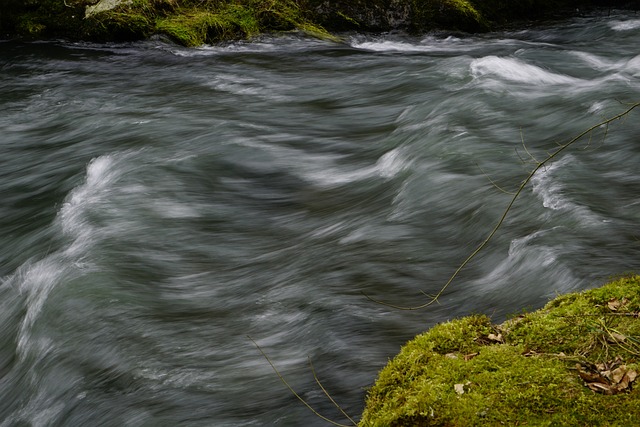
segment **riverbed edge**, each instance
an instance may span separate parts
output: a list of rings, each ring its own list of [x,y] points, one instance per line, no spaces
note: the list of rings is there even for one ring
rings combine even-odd
[[[121,42],[147,39],[159,35],[185,46],[196,46],[232,40],[247,39],[266,33],[297,31],[314,37],[338,41],[340,33],[354,31],[368,33],[399,31],[416,34],[439,30],[453,32],[480,33],[515,25],[520,27],[552,18],[565,18],[577,15],[595,7],[637,9],[639,2],[626,0],[484,0],[243,0],[228,1],[207,0],[7,0],[0,8],[0,36],[4,38],[17,38],[31,40],[56,39],[79,40],[97,42]]]
[[[517,425],[561,425],[566,426],[635,425],[640,407],[640,392],[634,380],[640,367],[640,275],[630,275],[610,282],[598,288],[556,297],[539,310],[517,315],[497,326],[485,315],[472,315],[439,324],[410,340],[379,374],[373,387],[368,391],[365,408],[359,426],[391,426],[395,427],[429,425],[466,426]]]

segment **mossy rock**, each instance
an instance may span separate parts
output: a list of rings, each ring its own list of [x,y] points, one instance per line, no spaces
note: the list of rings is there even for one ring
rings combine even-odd
[[[440,28],[472,32],[485,31],[489,28],[488,23],[469,0],[306,0],[304,4],[306,9],[311,12],[311,19],[318,21],[325,27],[334,31],[354,30],[359,31],[375,31],[404,30],[415,32],[421,32]]]
[[[412,0],[414,13],[412,19],[412,30],[420,32],[435,28],[465,31],[466,32],[481,32],[489,30],[489,23],[472,2],[468,0]]]
[[[406,0],[305,0],[300,2],[301,6],[306,12],[309,19],[320,24],[331,31],[387,31],[391,29],[409,29],[412,13],[412,6],[410,1]]]
[[[628,4],[630,0],[1,0],[0,5],[0,31],[3,35],[42,39],[51,38],[97,41],[118,41],[143,39],[155,34],[163,34],[184,45],[192,46],[224,40],[249,38],[258,34],[281,31],[298,30],[315,37],[339,40],[324,30],[378,32],[396,30],[422,33],[433,30],[456,30],[468,32],[480,32],[494,29],[509,22],[534,20],[560,13],[569,17],[578,8],[594,5]]]
[[[635,426],[640,415],[640,380],[634,380],[640,368],[640,275],[617,280],[597,289],[565,295],[552,300],[541,310],[518,316],[499,325],[493,325],[487,316],[474,315],[438,325],[406,344],[397,356],[381,371],[375,384],[369,392],[360,426],[490,426],[497,425],[576,426]]]

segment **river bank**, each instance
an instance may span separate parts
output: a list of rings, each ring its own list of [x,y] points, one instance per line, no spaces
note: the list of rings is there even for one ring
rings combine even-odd
[[[410,33],[422,33],[435,30],[456,31],[475,33],[493,30],[517,23],[521,25],[546,19],[574,16],[594,7],[612,7],[637,8],[637,1],[619,0],[520,0],[507,2],[499,0],[365,0],[356,1],[334,0],[243,0],[229,1],[207,0],[203,1],[181,0],[8,0],[0,9],[0,36],[6,38],[43,39],[59,38],[100,42],[141,40],[156,35],[164,36],[184,46],[195,46],[229,40],[250,38],[264,33],[299,31],[315,37],[337,39],[334,34],[346,31],[373,32],[404,31]]]
[[[363,414],[366,393],[380,371],[405,343],[436,325],[474,313],[487,314],[496,325],[525,308],[537,310],[555,296],[590,289],[605,282],[612,272],[640,271],[639,112],[594,133],[541,170],[520,197],[502,229],[433,307],[419,311],[389,310],[362,295],[405,307],[439,291],[460,261],[485,238],[507,206],[513,192],[538,160],[582,131],[627,109],[626,103],[640,100],[640,17],[632,11],[575,18],[549,25],[472,35],[348,34],[340,44],[289,33],[190,49],[159,38],[129,43],[26,42],[18,40],[0,42],[0,109],[0,194],[0,370],[6,399],[0,399],[0,424],[75,426],[156,425],[202,427],[273,426],[327,427],[291,395],[247,336],[253,337],[296,391],[324,416],[341,421],[341,414],[319,388],[308,365],[309,357],[322,384],[348,415]],[[454,382],[470,395],[480,390],[467,380]]]
[[[369,393],[361,426],[409,426],[437,425],[456,426],[495,425],[630,426],[636,424],[640,405],[640,391],[635,385],[640,359],[640,275],[620,279],[593,290],[559,296],[537,311],[519,315],[499,325],[494,325],[488,317],[475,315],[440,324],[406,344],[395,358],[381,371],[376,384]]]

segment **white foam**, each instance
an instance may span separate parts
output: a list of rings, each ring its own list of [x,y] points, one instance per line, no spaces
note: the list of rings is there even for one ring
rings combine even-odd
[[[522,287],[521,284],[533,281],[539,283],[541,277],[546,277],[559,286],[571,287],[576,281],[570,268],[560,261],[559,257],[562,253],[562,248],[541,244],[539,239],[549,232],[555,232],[555,228],[551,230],[541,230],[520,238],[512,239],[507,256],[498,262],[496,266],[483,276],[471,282],[470,287],[476,289],[472,294],[485,296],[489,290],[499,290],[502,297],[508,298],[508,294],[518,294],[520,298],[523,292],[531,291]],[[560,291],[569,289],[555,288]]]
[[[423,46],[404,42],[400,42],[387,40],[381,41],[369,41],[351,44],[353,48],[377,52],[423,52],[432,50],[430,46]]]
[[[19,359],[23,360],[37,346],[37,350],[32,352],[42,357],[47,354],[50,346],[46,341],[31,342],[31,330],[39,315],[51,291],[65,273],[64,263],[59,254],[53,254],[38,262],[22,266],[13,276],[9,278],[8,282],[17,286],[21,293],[26,295],[26,313],[21,323],[17,341],[17,351]]]
[[[309,162],[304,169],[300,171],[306,179],[324,187],[332,187],[373,178],[378,178],[391,179],[404,170],[410,167],[411,162],[404,157],[399,149],[394,149],[381,156],[375,164],[370,166],[359,168],[355,168],[351,165],[347,167],[341,166],[334,162],[328,162],[326,157],[324,164],[321,163]]]
[[[605,109],[606,105],[606,103],[601,101],[596,101],[589,107],[588,112],[593,114],[594,113],[599,113]]]
[[[64,234],[72,238],[72,243],[67,250],[70,255],[83,253],[93,240],[94,231],[84,217],[89,207],[98,204],[104,196],[103,194],[109,186],[117,177],[113,169],[114,160],[112,156],[103,156],[92,160],[88,165],[85,182],[73,190],[62,207],[58,218]]]
[[[302,150],[266,143],[256,139],[239,138],[230,142],[260,150],[274,157],[275,162],[281,164],[289,170],[297,173],[301,179],[322,187],[334,187],[373,178],[391,179],[404,170],[410,167],[411,163],[403,154],[401,148],[395,148],[384,154],[377,160],[375,164],[358,168],[351,163],[344,165],[339,163],[345,156],[324,154],[311,154]]]
[[[389,179],[393,178],[403,171],[409,169],[412,163],[402,152],[399,147],[388,152],[381,156],[376,164],[377,174],[382,177]]]
[[[235,74],[216,74],[211,76],[205,76],[205,81],[204,85],[215,90],[228,93],[234,95],[257,96],[264,99],[275,100],[287,100],[292,99],[285,94],[292,88],[286,85],[270,82],[266,80],[261,80],[254,78],[239,76]]]
[[[635,77],[640,77],[640,54],[626,62],[623,67],[623,71]]]
[[[618,21],[613,21],[609,23],[610,28],[616,31],[628,31],[638,29],[640,29],[640,19],[636,19],[632,20]]]
[[[512,82],[525,83],[533,85],[574,85],[581,82],[581,80],[568,76],[551,72],[540,67],[526,63],[518,59],[493,56],[489,56],[473,60],[470,65],[471,73],[474,78],[495,77]]]
[[[92,267],[84,258],[88,250],[96,242],[96,233],[84,217],[88,209],[99,201],[108,187],[117,176],[113,169],[114,160],[110,155],[94,159],[88,166],[85,182],[72,191],[57,216],[55,222],[70,240],[67,245],[58,251],[49,254],[40,260],[25,264],[6,280],[26,295],[26,313],[20,326],[18,337],[18,357],[22,359],[35,354],[42,358],[49,351],[50,343],[43,339],[37,340],[32,339],[32,329],[40,314],[51,292],[59,283],[68,281]]]
[[[375,52],[423,52],[427,53],[432,52],[451,52],[463,50],[468,50],[470,47],[468,41],[463,41],[459,38],[451,37],[440,39],[433,37],[427,37],[420,41],[412,42],[408,41],[386,40],[374,40],[360,41],[352,40],[350,44],[353,48]]]
[[[587,65],[593,69],[600,71],[609,71],[618,69],[622,67],[625,63],[624,61],[612,61],[602,57],[587,52],[579,51],[571,51],[570,54],[580,59]]]
[[[572,156],[568,155],[559,160],[549,165],[538,171],[531,179],[532,189],[533,193],[541,199],[544,207],[554,211],[563,211],[571,214],[577,220],[586,225],[595,225],[602,222],[598,215],[585,206],[574,203],[566,194],[565,187],[556,175],[557,171],[565,168],[576,159]]]
[[[296,50],[308,51],[310,48],[328,46],[335,44],[334,42],[316,39],[318,38],[308,37],[303,34],[290,34],[288,35],[266,36],[248,41],[239,41],[231,43],[223,43],[212,45],[205,44],[194,48],[183,48],[172,45],[168,47],[165,44],[159,47],[168,51],[177,56],[190,58],[197,57],[205,57],[229,54],[246,53],[263,53],[276,52],[282,50],[289,52]]]

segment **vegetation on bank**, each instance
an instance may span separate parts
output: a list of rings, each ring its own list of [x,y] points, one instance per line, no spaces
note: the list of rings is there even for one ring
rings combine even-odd
[[[629,426],[636,425],[640,410],[640,390],[636,378],[640,368],[640,274],[619,279],[600,288],[561,296],[551,301],[541,310],[516,316],[500,325],[493,325],[487,316],[474,315],[438,325],[406,344],[401,351],[381,372],[376,383],[369,392],[364,413],[359,425],[392,427],[437,425],[446,426],[534,425],[539,426]]]
[[[486,31],[516,20],[534,20],[554,15],[575,13],[576,8],[596,6],[630,6],[633,2],[625,0],[341,0],[4,0],[0,6],[0,37],[17,37],[36,39],[59,37],[77,40],[104,41],[121,41],[143,39],[155,34],[163,34],[186,47],[232,39],[247,38],[266,32],[301,31],[317,37],[332,37],[329,32],[350,31],[378,31],[401,30],[417,33],[437,29],[477,32]]]

